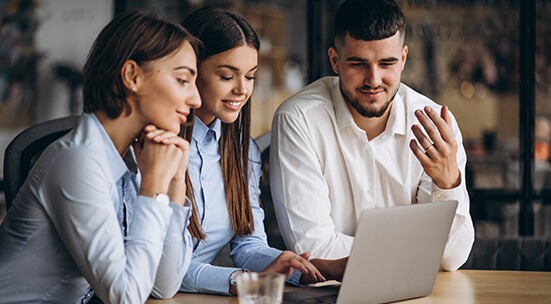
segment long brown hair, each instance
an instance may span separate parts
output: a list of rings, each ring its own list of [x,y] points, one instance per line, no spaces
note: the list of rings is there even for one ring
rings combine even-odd
[[[254,221],[249,194],[249,158],[251,111],[251,103],[248,99],[235,122],[230,124],[222,123],[220,142],[221,165],[228,209],[233,230],[238,236],[250,234],[254,231]],[[218,54],[245,44],[253,47],[258,51],[260,46],[259,39],[250,24],[242,16],[232,11],[212,6],[208,6],[192,12],[181,24],[203,42],[203,48],[199,55],[199,63],[213,55]],[[205,235],[201,228],[197,218],[192,217],[190,225],[191,234],[196,238],[204,239]]]

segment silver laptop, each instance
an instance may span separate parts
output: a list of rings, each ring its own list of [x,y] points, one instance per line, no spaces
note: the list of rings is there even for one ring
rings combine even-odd
[[[339,304],[360,303],[384,303],[426,296],[432,292],[458,202],[454,201],[436,202],[366,210],[362,213],[349,259],[340,289],[333,287],[304,288],[299,290],[284,293],[284,303],[335,303]]]

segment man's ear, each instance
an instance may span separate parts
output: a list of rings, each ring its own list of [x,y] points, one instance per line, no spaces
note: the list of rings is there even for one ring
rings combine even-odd
[[[404,45],[402,51],[401,55],[402,57],[402,70],[401,68],[402,72],[404,70],[407,59],[408,51],[408,46],[406,45]]]
[[[137,92],[139,88],[140,81],[139,80],[141,72],[141,67],[133,60],[127,60],[123,65],[121,72],[121,76],[124,86],[130,91]]]
[[[338,75],[339,75],[338,57],[338,53],[335,47],[331,47],[328,51],[328,54],[333,71]]]

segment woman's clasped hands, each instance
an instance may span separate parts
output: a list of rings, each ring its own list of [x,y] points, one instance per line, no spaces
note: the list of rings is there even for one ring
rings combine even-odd
[[[148,196],[152,196],[159,193],[167,193],[172,202],[183,205],[185,201],[186,186],[185,181],[185,176],[189,159],[189,143],[171,131],[159,129],[153,125],[147,125],[140,136],[133,144],[134,150],[136,154],[138,166],[142,175],[142,180],[140,194]]]

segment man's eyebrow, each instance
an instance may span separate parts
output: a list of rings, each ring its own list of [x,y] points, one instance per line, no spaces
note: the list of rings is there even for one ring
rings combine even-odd
[[[379,61],[383,62],[395,62],[399,61],[399,58],[395,57],[386,57],[388,58],[384,58]]]
[[[196,71],[196,70],[190,67],[186,66],[181,66],[177,67],[173,70],[179,70],[184,69],[189,71],[192,75],[193,76],[195,76],[197,72]]]
[[[239,69],[237,67],[227,64],[221,64],[216,67],[218,68],[227,68],[235,72],[239,72]],[[255,66],[251,69],[248,71],[250,72],[255,70],[259,67],[257,66],[259,65]]]
[[[348,62],[367,62],[367,60],[363,58],[355,56],[352,56],[348,58],[345,60]],[[399,59],[395,57],[390,57],[386,58],[383,58],[378,61],[380,62],[394,62],[399,61]]]
[[[348,61],[361,62],[366,62],[367,60],[363,58],[355,56],[351,56],[346,59],[347,63]]]

